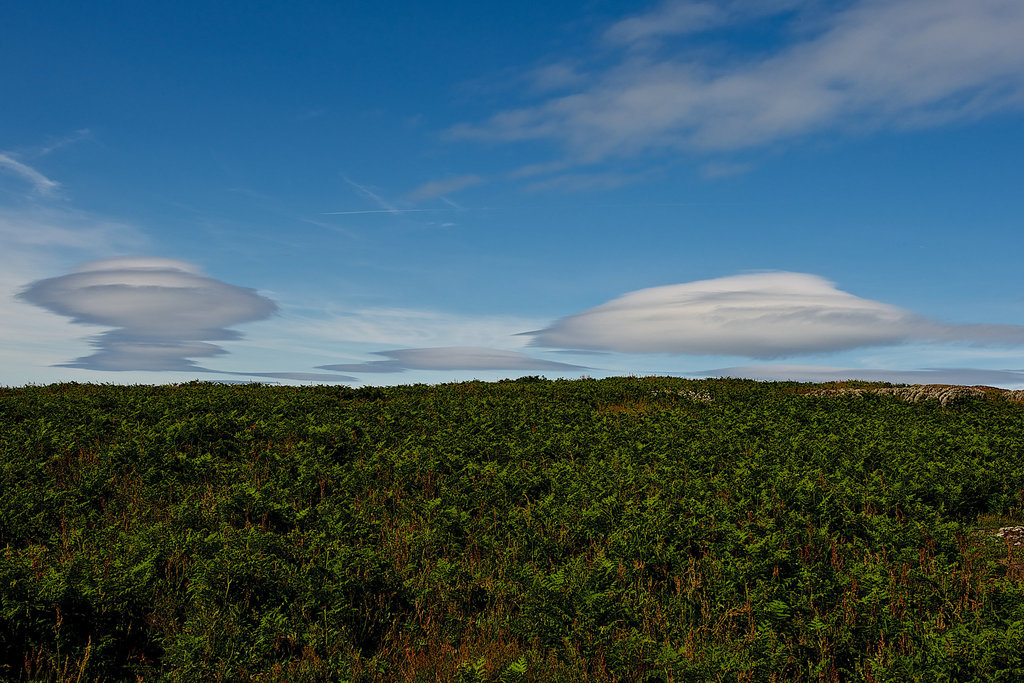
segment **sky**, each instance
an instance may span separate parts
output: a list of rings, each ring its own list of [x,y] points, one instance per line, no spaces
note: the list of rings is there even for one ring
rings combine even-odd
[[[77,2],[38,0],[0,10],[0,386],[77,382],[140,384],[202,381],[369,385],[432,383],[538,375],[554,378],[663,375],[813,381],[847,379],[1024,387],[1024,3],[1016,0],[671,0],[656,3],[571,0],[556,3],[404,2]]]

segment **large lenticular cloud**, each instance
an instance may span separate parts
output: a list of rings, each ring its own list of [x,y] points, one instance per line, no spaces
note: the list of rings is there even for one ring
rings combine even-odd
[[[533,333],[533,345],[639,353],[661,353],[735,355],[756,358],[774,358],[874,346],[892,345],[909,341],[960,342],[979,344],[1024,345],[1024,325],[957,325],[940,323],[888,304],[858,297],[840,290],[826,279],[810,274],[777,272],[750,274],[637,290],[598,306],[559,320],[549,327]]]
[[[252,289],[233,285],[203,275],[196,266],[179,260],[148,257],[122,257],[89,262],[80,266],[73,273],[30,283],[18,298],[71,318],[74,322],[115,328],[92,339],[96,353],[61,365],[96,370],[139,370],[160,371],[201,369],[190,359],[225,354],[222,348],[208,342],[236,339],[241,335],[228,327],[242,323],[267,318],[277,310],[276,304]]]

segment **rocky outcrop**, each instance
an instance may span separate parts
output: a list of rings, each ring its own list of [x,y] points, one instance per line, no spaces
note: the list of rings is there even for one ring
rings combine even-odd
[[[668,390],[661,390],[657,391],[652,391],[651,394],[655,396],[662,395],[673,395],[683,397],[693,401],[702,402],[711,402],[714,400],[710,393],[706,392],[700,392],[692,390],[680,390],[676,391]]]
[[[915,402],[929,400],[937,400],[943,407],[971,400],[985,399],[987,395],[985,391],[979,387],[967,386],[918,385],[906,387],[881,388],[878,393],[885,395],[891,395],[908,401]]]
[[[1011,526],[1000,528],[994,535],[1005,539],[1008,545],[1012,545],[1016,547],[1024,544],[1024,526]]]

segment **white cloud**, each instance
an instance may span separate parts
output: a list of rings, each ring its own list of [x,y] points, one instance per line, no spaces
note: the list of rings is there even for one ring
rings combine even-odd
[[[856,380],[905,384],[934,384],[987,385],[1014,388],[1024,384],[1024,371],[963,368],[932,368],[916,370],[900,370],[783,365],[728,367],[686,374],[690,376],[713,377],[731,377],[769,381],[793,381],[823,383],[833,381]]]
[[[190,358],[215,356],[224,353],[223,349],[205,340],[235,340],[240,334],[227,328],[240,323],[268,317],[276,311],[276,304],[252,290],[228,284],[203,275],[195,265],[176,260],[148,257],[121,257],[85,263],[68,275],[34,281],[18,295],[19,299],[72,319],[76,323],[117,328],[94,337],[92,344],[98,351],[92,355],[75,360],[66,366],[100,370],[192,370],[198,368]]]
[[[832,282],[811,274],[779,272],[749,274],[638,290],[586,311],[561,319],[545,329],[533,333],[535,346],[606,350],[633,353],[661,353],[735,355],[759,358],[771,358],[897,344],[912,340],[957,341],[978,344],[1024,345],[1024,325],[949,325],[928,319],[891,305],[862,298],[836,289]]]
[[[436,347],[383,351],[375,354],[389,359],[356,364],[336,364],[319,366],[320,369],[350,372],[393,373],[408,370],[547,370],[560,371],[583,370],[581,366],[535,358],[519,352],[479,347]]]
[[[578,164],[648,151],[681,150],[732,150],[752,147],[821,131],[925,126],[975,118],[1024,105],[1024,2],[1013,0],[859,0],[823,19],[819,32],[757,56],[726,55],[715,59],[706,53],[660,57],[628,51],[614,67],[594,69],[587,85],[568,95],[550,98],[532,106],[499,112],[483,123],[458,125],[449,132],[452,137],[508,141],[548,139],[560,143]],[[682,3],[670,3],[650,14],[627,19],[611,28],[605,38],[621,45],[717,26],[753,11],[751,3]],[[794,3],[769,3],[774,11]]]
[[[82,212],[34,206],[23,210],[0,208],[0,299],[0,354],[5,366],[5,380],[17,382],[38,381],[45,376],[55,381],[68,375],[57,376],[45,368],[60,359],[80,354],[85,346],[78,338],[84,333],[82,327],[73,325],[68,319],[18,299],[16,295],[27,283],[64,269],[73,263],[119,251],[137,251],[146,247],[146,239],[132,226],[100,219]]]
[[[4,366],[4,381],[14,385],[42,381],[91,380],[90,372],[135,370],[132,381],[166,381],[168,371],[232,374],[302,381],[340,382],[355,379],[344,375],[301,372],[237,372],[209,370],[188,359],[222,356],[224,349],[205,340],[240,338],[235,332],[222,328],[237,323],[248,299],[249,313],[256,315],[267,300],[247,289],[234,287],[203,276],[197,266],[177,260],[148,257],[100,258],[113,253],[137,252],[151,247],[146,237],[133,226],[62,206],[33,201],[22,208],[0,207],[0,359]],[[88,136],[88,131],[79,131],[76,136],[55,142],[38,153],[44,154]],[[56,364],[79,355],[90,347],[83,336],[92,334],[93,355],[62,365]],[[71,264],[101,258],[78,266],[71,275],[47,279],[45,275],[66,270]]]
[[[474,174],[449,177],[423,184],[408,194],[408,200],[417,201],[433,198],[460,190],[483,182],[483,178]]]
[[[4,169],[15,174],[32,185],[35,192],[41,195],[49,195],[54,193],[59,187],[59,183],[48,178],[38,171],[6,154],[0,153],[0,169]]]

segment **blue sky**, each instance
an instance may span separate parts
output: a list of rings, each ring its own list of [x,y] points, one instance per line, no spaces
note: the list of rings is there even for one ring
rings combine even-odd
[[[41,0],[0,9],[0,386],[55,381],[157,383],[192,380],[386,384],[545,375],[551,377],[667,374],[813,380],[848,378],[1024,387],[1024,276],[1020,267],[1024,210],[1024,5],[1017,0],[757,0],[523,3],[75,3]]]

